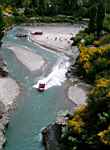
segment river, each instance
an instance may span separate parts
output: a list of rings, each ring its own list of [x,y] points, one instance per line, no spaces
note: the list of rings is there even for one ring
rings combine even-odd
[[[58,111],[68,109],[68,103],[66,100],[65,95],[64,86],[56,86],[48,89],[45,93],[39,93],[35,90],[37,89],[32,88],[33,85],[37,79],[41,74],[41,72],[30,72],[15,56],[9,49],[4,47],[3,49],[2,47],[2,52],[3,56],[7,62],[8,67],[9,71],[9,75],[15,79],[20,84],[21,88],[21,93],[19,97],[17,97],[16,104],[17,105],[16,109],[14,113],[11,113],[10,122],[9,126],[6,133],[7,142],[5,148],[5,150],[44,150],[44,147],[42,146],[41,137],[41,132],[42,128],[55,121],[56,115]],[[30,42],[26,39],[17,39],[15,35],[17,32],[23,30],[21,27],[15,27],[5,35],[4,40],[3,38],[4,45],[13,45],[13,44],[20,47],[29,47],[34,52],[41,55],[48,62],[48,66],[46,70],[47,74],[49,72],[49,68],[53,68],[52,67],[57,61],[60,56],[60,54],[54,53],[47,51],[44,52],[44,49],[38,46],[37,46]]]

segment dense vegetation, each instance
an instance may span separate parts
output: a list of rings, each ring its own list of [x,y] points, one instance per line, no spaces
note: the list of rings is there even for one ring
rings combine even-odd
[[[57,1],[59,0],[23,0],[25,1],[19,0],[14,1],[16,0],[1,0],[0,3],[1,5],[5,5],[6,6],[11,5],[12,7],[19,8],[24,8],[25,13],[28,15],[30,14],[31,15],[35,14],[36,15],[44,15],[48,16],[61,14],[70,15],[80,15],[78,14],[82,15],[81,10],[79,9],[77,8],[81,8],[86,11],[87,10],[85,10],[87,6],[86,7],[86,2],[87,4],[88,0],[67,0],[69,1],[61,0]],[[79,12],[77,11],[79,10]],[[82,8],[83,7],[85,8]]]
[[[80,75],[84,75],[84,78],[88,79],[89,77],[89,81],[93,81],[92,82],[93,87],[88,95],[88,99],[86,101],[87,105],[83,105],[76,109],[76,110],[73,116],[69,118],[69,119],[66,126],[64,127],[62,136],[63,142],[63,143],[67,143],[66,146],[69,150],[78,149],[76,150],[84,149],[93,150],[110,149],[110,76],[109,78],[110,70],[109,62],[110,54],[109,56],[110,50],[110,45],[107,45],[103,47],[91,47],[90,48],[83,46],[80,47],[81,52],[80,55],[80,68],[81,66],[83,70]]]
[[[110,21],[109,18],[109,14],[106,14],[106,10],[109,13],[108,9],[106,7],[106,3],[104,6],[104,1],[100,0],[100,3],[98,0],[96,1],[92,0],[92,1],[94,5],[91,5],[89,16],[90,20],[87,29],[84,30],[79,32],[74,39],[74,45],[76,45],[79,47],[80,51],[79,62],[78,60],[79,65],[80,75],[88,82],[93,86],[91,90],[88,95],[88,97],[86,101],[86,105],[82,105],[77,108],[73,115],[68,120],[67,124],[64,128],[63,126],[62,135],[62,141],[68,150],[80,150],[84,149],[93,150],[102,150],[100,149],[106,150],[110,149],[110,76],[110,34],[109,25]]]
[[[81,20],[83,18],[90,18],[89,27],[90,25],[90,32],[95,31],[93,30],[97,29],[97,35],[98,35],[102,27],[102,23],[105,16],[107,16],[106,18],[104,27],[107,28],[108,28],[109,22],[108,23],[109,18],[108,14],[110,13],[110,5],[109,0],[67,0],[69,1],[63,0],[23,0],[25,1],[19,0],[0,0],[0,5],[2,9],[5,19],[6,25],[9,25],[14,23],[29,22],[70,22],[72,23],[77,20]]]
[[[81,43],[79,47],[80,49],[79,63],[80,69],[80,75],[82,75],[84,79],[93,85],[92,89],[91,90],[88,95],[88,99],[86,101],[86,105],[82,105],[77,108],[73,116],[70,117],[68,121],[66,126],[64,127],[62,136],[62,140],[64,144],[67,143],[66,146],[68,150],[72,150],[76,149],[79,150],[83,149],[94,150],[102,150],[100,149],[106,150],[110,149],[110,35],[106,37],[107,39],[106,41],[105,39],[105,35],[101,37],[100,38],[97,42],[102,44],[97,46],[99,47],[95,47],[94,44],[85,46],[85,45]],[[96,42],[95,40],[93,43]],[[109,39],[109,44],[108,42]]]
[[[97,35],[98,35],[102,27],[102,23],[104,18],[106,18],[104,22],[104,28],[109,29],[110,29],[109,23],[110,19],[109,15],[110,13],[110,5],[109,0],[67,0],[69,1],[63,0],[23,0],[25,1],[19,0],[0,0],[0,6],[2,10],[6,26],[9,26],[16,23],[27,22],[31,22],[29,23],[36,22],[69,22],[74,23],[74,21],[80,20],[83,18],[90,18],[89,27],[90,32],[91,32],[97,29]]]
[[[4,23],[2,15],[2,12],[0,8],[0,40],[1,40],[4,34],[3,32],[4,28]],[[0,44],[1,46],[1,42]]]

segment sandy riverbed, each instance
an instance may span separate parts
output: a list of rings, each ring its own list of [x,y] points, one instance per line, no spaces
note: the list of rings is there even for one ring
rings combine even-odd
[[[11,46],[8,48],[12,50],[12,51],[16,56],[19,61],[23,64],[31,71],[35,71],[41,69],[45,63],[45,62],[41,56],[32,52],[30,49],[26,48],[21,48],[20,46],[20,48],[12,46]]]
[[[71,46],[72,42],[70,39],[76,35],[79,31],[80,30],[82,29],[80,25],[79,27],[75,25],[68,25],[64,26],[58,25],[54,26],[50,25],[51,26],[47,25],[49,26],[45,26],[29,27],[24,28],[29,31],[30,35],[30,40],[41,45],[45,46],[49,48],[52,48],[54,50],[61,51],[68,50],[72,48]],[[40,31],[44,33],[41,35],[32,35],[31,33],[37,32],[35,31]]]
[[[91,86],[90,85],[82,81],[77,78],[76,79],[74,78],[71,82],[70,84],[69,82],[68,91],[68,96],[69,100],[70,100],[77,106],[81,106],[79,105],[85,104],[86,106],[86,101],[88,96],[89,90],[90,92]]]
[[[87,97],[87,92],[83,89],[81,87],[75,86],[71,86],[70,88],[69,86],[68,95],[69,99],[72,101],[78,106],[82,104],[85,104]]]

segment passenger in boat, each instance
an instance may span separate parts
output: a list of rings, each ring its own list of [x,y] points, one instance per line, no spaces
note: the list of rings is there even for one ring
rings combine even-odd
[[[42,91],[41,92],[45,90],[45,84],[41,83],[40,82],[38,89],[38,91]]]

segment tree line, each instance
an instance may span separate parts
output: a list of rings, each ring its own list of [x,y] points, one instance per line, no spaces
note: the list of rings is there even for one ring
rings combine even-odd
[[[3,1],[5,0],[0,0],[0,5],[10,5],[14,7],[19,8],[32,9],[37,13],[35,14],[42,15],[53,15],[64,14],[64,15],[83,16],[87,15],[88,11],[88,6],[93,5],[95,1],[96,2],[100,2],[100,0],[95,0],[97,1],[91,0],[22,0],[24,1],[20,0],[7,0]],[[110,1],[108,0],[103,0],[103,5],[105,5],[106,9],[106,13],[110,13]]]
[[[12,6],[12,8],[15,8],[15,12],[12,14],[17,15],[18,11],[19,8],[24,9],[24,15],[29,17],[43,16],[53,16],[60,15],[71,16],[76,19],[77,18],[89,18],[89,23],[88,27],[89,31],[87,32],[91,33],[96,32],[98,38],[98,36],[100,36],[101,31],[103,28],[103,23],[105,15],[110,14],[110,0],[22,0],[24,1],[20,0],[0,0],[0,6],[6,7],[8,6]],[[1,25],[2,23],[2,16],[0,11],[0,15]]]

